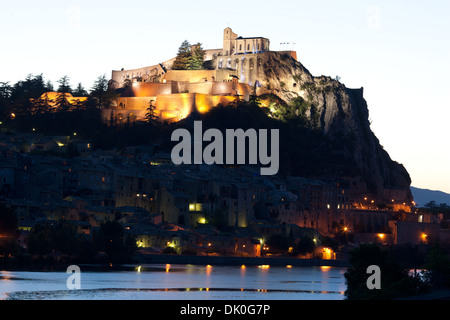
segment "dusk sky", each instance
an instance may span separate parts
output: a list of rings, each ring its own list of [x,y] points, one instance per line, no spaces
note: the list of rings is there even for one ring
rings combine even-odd
[[[292,49],[297,51],[298,60],[315,76],[323,75],[341,78],[341,82],[351,89],[363,87],[370,114],[371,128],[393,160],[403,164],[411,175],[415,187],[439,190],[450,193],[450,149],[447,142],[449,136],[450,106],[448,95],[450,87],[450,1],[425,1],[408,0],[386,1],[228,1],[222,2],[186,0],[160,1],[48,1],[17,1],[0,1],[0,30],[2,42],[0,49],[0,82],[14,83],[30,74],[41,74],[56,86],[56,80],[67,74],[73,87],[81,82],[86,89],[90,89],[96,78],[104,74],[110,79],[112,70],[137,68],[156,64],[174,57],[182,41],[187,40],[192,43],[201,42],[205,49],[222,48],[223,28],[230,26],[236,33],[245,37],[260,36],[270,38],[271,50]]]

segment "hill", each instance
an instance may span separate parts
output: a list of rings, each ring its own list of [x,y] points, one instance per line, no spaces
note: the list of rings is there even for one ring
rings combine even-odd
[[[442,203],[445,203],[450,204],[450,194],[440,191],[411,187],[412,194],[414,198],[414,200],[417,204],[418,206],[422,207],[427,203],[431,201],[435,201],[438,205]]]
[[[363,96],[364,88],[352,89],[348,88],[338,81],[326,76],[313,76],[301,63],[290,57],[275,52],[271,52],[266,54],[262,62],[265,71],[263,78],[267,79],[265,85],[257,90],[258,95],[271,94],[277,96],[287,104],[268,104],[274,115],[301,121],[309,131],[318,131],[329,141],[333,142],[332,155],[338,156],[354,168],[367,184],[368,191],[381,201],[386,197],[386,190],[402,189],[407,193],[405,201],[413,200],[409,188],[412,181],[407,171],[402,165],[391,159],[388,153],[380,144],[370,127],[368,104]],[[291,146],[301,145],[301,140]],[[308,151],[303,155],[308,157]]]

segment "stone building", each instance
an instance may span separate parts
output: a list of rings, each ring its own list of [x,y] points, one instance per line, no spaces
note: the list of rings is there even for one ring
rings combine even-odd
[[[204,60],[209,66],[208,70],[170,70],[175,58],[166,61],[152,66],[136,69],[122,70],[113,70],[110,84],[113,88],[122,90],[121,95],[110,108],[103,111],[103,116],[105,120],[113,119],[119,122],[127,120],[144,120],[146,114],[150,104],[155,107],[155,111],[160,120],[170,122],[179,121],[195,111],[202,113],[219,104],[227,106],[237,99],[249,100],[250,94],[260,87],[265,75],[263,68],[264,54],[270,51],[270,40],[263,37],[242,37],[233,32],[231,28],[225,28],[223,35],[223,49],[204,49]],[[291,57],[297,58],[295,52],[290,52]]]
[[[234,33],[231,28],[227,27],[224,31],[223,44],[223,50],[222,52],[223,56],[246,54],[252,53],[252,54],[265,52],[269,51],[270,43],[269,39],[261,37],[247,37],[245,38]]]

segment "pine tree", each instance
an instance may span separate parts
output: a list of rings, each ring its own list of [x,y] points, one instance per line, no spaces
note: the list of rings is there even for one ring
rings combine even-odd
[[[69,83],[70,80],[68,76],[64,76],[56,82],[60,83],[59,84],[58,90],[56,90],[60,93],[72,93],[72,90]]]
[[[54,89],[53,85],[50,80],[48,80],[45,85],[45,89],[49,92],[52,92]]]
[[[72,93],[74,97],[84,97],[88,95],[88,93],[84,88],[81,83],[78,83],[77,87],[76,88]]]
[[[186,40],[182,42],[182,43],[178,50],[178,53],[172,66],[172,70],[186,70],[187,68],[188,61],[191,54],[191,47],[190,43]]]
[[[114,100],[117,96],[117,94],[112,87],[108,86],[108,81],[105,74],[98,77],[93,86],[90,93],[90,97],[91,103],[100,109],[106,108],[110,105],[112,100]]]
[[[149,107],[147,108],[147,112],[145,116],[145,118],[150,125],[156,125],[158,122],[159,117],[156,114],[156,108],[153,103],[154,103],[154,100],[150,100],[149,103]]]
[[[42,96],[37,99],[36,98],[33,102],[33,108],[34,106],[33,113],[35,114],[39,114],[49,112],[51,109],[51,105],[52,107],[53,100],[48,97],[48,93],[44,93]]]
[[[24,80],[18,82],[11,87],[11,92],[9,100],[14,107],[14,112],[21,114],[29,114],[33,109],[31,99],[37,99],[44,93],[48,91],[46,88],[44,80],[42,74],[34,76],[30,74]]]
[[[199,42],[197,44],[193,46],[189,56],[188,59],[187,66],[186,64],[186,69],[191,70],[199,70],[203,69],[204,57],[204,49],[203,51],[202,46]]]
[[[67,76],[63,76],[62,78],[58,80],[59,86],[57,92],[58,92],[57,96],[55,100],[55,106],[57,111],[60,112],[65,112],[70,110],[71,106],[70,102],[68,100],[69,93],[73,92],[72,91],[69,82],[69,77]]]
[[[67,98],[68,98],[68,93],[66,92],[58,92],[57,97],[56,95],[55,103],[56,111],[61,112],[63,112],[70,111],[71,105],[71,104]]]

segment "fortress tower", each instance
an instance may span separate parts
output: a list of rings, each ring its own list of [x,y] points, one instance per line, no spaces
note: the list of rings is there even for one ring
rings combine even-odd
[[[223,42],[223,55],[228,56],[226,55],[231,55],[235,53],[235,48],[236,40],[238,36],[237,34],[233,32],[231,28],[227,27],[224,31]]]
[[[233,32],[231,28],[227,27],[224,31],[223,44],[223,51],[222,55],[225,56],[241,54],[247,54],[252,53],[252,54],[265,52],[269,51],[270,47],[270,43],[269,39],[261,37],[249,37],[245,38],[240,36]]]

